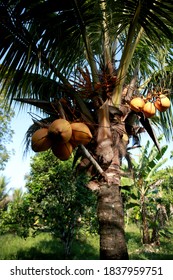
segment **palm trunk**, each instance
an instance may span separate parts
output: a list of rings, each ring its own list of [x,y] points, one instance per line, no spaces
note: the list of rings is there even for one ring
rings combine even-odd
[[[158,203],[157,208],[154,221],[154,225],[151,238],[151,243],[155,243],[156,245],[160,245],[160,240],[159,240],[160,238],[159,231],[164,228],[165,224],[168,219],[167,213],[166,209],[164,205],[159,204]]]
[[[118,149],[117,149],[111,164],[105,173],[107,181],[100,184],[100,189],[98,197],[98,217],[99,223],[100,245],[100,259],[119,260],[123,260],[128,259],[128,255],[126,243],[125,239],[124,222],[123,202],[122,201],[120,189],[120,162]]]
[[[149,244],[150,242],[149,227],[148,229],[147,214],[145,201],[145,197],[143,195],[141,198],[141,208],[142,224],[142,234],[143,234],[142,238],[143,244]]]
[[[114,185],[110,186],[106,184],[102,184],[100,187],[100,190],[98,198],[98,214],[99,224],[100,232],[99,230],[100,238],[100,259],[106,259],[123,260],[128,259],[127,247],[126,246],[124,227],[124,216],[121,196],[120,193],[119,186]]]

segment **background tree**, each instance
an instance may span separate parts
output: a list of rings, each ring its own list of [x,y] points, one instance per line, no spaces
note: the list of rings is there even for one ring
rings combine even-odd
[[[9,204],[10,199],[7,192],[6,187],[8,183],[5,177],[1,176],[3,177],[0,177],[0,209],[2,210],[6,210],[7,208],[8,202]]]
[[[168,219],[169,223],[170,222],[172,221],[173,213],[173,208],[172,210],[173,204],[173,186],[172,167],[167,167],[166,170],[163,170],[164,175],[164,179],[161,184],[161,204],[163,204],[165,206]]]
[[[171,174],[170,175],[167,180],[163,182],[164,186],[164,198],[166,202],[167,200],[167,204],[165,201],[165,203],[167,206],[167,213],[169,213],[169,215],[172,219],[173,210],[172,212],[173,202],[173,196],[172,194],[173,190],[172,186],[173,188],[173,180],[172,173],[172,169],[171,167],[166,170],[167,174]]]
[[[120,187],[120,166],[122,157],[126,155],[126,147],[129,137],[136,137],[145,128],[158,147],[158,142],[153,132],[150,122],[143,112],[134,112],[129,105],[131,98],[136,95],[144,95],[145,100],[154,100],[160,96],[160,92],[165,93],[172,99],[172,95],[170,95],[172,74],[172,22],[173,4],[168,1],[130,1],[114,0],[96,1],[92,0],[54,1],[34,1],[34,4],[27,1],[5,1],[1,0],[0,11],[1,32],[0,37],[0,57],[2,62],[0,75],[3,79],[3,88],[6,93],[6,98],[28,104],[34,105],[43,110],[49,115],[45,120],[34,120],[34,124],[28,131],[27,135],[29,140],[34,131],[40,127],[47,126],[56,118],[66,118],[69,122],[78,121],[83,122],[89,126],[93,135],[91,143],[87,145],[87,150],[80,146],[76,149],[81,157],[81,166],[88,157],[94,164],[91,171],[92,177],[92,182],[98,190],[98,216],[100,228],[100,258],[105,259],[128,259],[128,254],[125,239],[123,209]],[[168,137],[172,129],[172,111],[170,109],[163,114],[157,113],[153,121],[163,124],[164,133]],[[142,123],[142,129],[138,123]]]
[[[0,98],[0,169],[1,171],[4,170],[6,164],[10,156],[11,151],[8,151],[6,145],[12,141],[13,130],[11,128],[11,120],[14,115],[14,113],[12,109],[10,110],[9,111],[4,101],[3,95],[1,95]]]
[[[145,146],[146,147],[141,148],[141,153],[136,161],[132,159],[132,173],[131,180],[128,179],[129,187],[127,187],[126,185],[127,181],[122,179],[122,184],[125,185],[128,191],[124,191],[128,198],[125,206],[132,216],[134,221],[138,222],[141,228],[142,238],[143,244],[149,244],[153,242],[159,243],[159,231],[165,225],[167,213],[165,210],[166,203],[163,203],[164,199],[163,193],[165,186],[167,180],[170,180],[170,173],[167,173],[165,169],[162,168],[167,160],[168,159],[163,157],[167,149],[167,145],[161,147],[159,152],[155,146],[150,147],[150,142],[148,141]],[[162,216],[162,226],[160,219],[161,215],[164,216],[164,220]],[[152,235],[151,237],[150,233],[153,229]]]
[[[22,189],[14,189],[12,196],[12,199],[15,204],[21,204],[23,201],[23,197],[24,193],[23,193]]]
[[[1,227],[6,230],[18,233],[21,236],[25,237],[29,235],[31,228],[33,235],[46,231],[51,233],[56,238],[60,238],[60,239],[64,246],[64,257],[69,258],[72,243],[79,233],[79,229],[82,228],[83,233],[87,235],[87,231],[93,232],[97,233],[96,204],[96,196],[86,186],[88,179],[85,174],[75,175],[72,168],[72,161],[65,162],[61,162],[49,151],[33,157],[31,161],[31,172],[26,176],[27,181],[26,185],[27,191],[23,196],[20,190],[15,190],[12,201],[8,208],[8,212],[4,216],[4,221]]]
[[[7,108],[7,105],[4,100],[4,96],[2,94],[0,97],[0,171],[3,171],[6,165],[6,164],[10,157],[12,151],[9,151],[6,146],[6,145],[12,141],[13,130],[11,128],[11,120],[14,115],[14,111],[11,109]],[[9,202],[11,201],[9,194],[7,190],[8,180],[5,176],[1,175],[0,176],[0,220],[3,213],[3,212],[7,210]]]
[[[29,211],[34,213],[35,219],[35,228],[39,229],[38,224],[41,224],[41,227],[45,227],[52,232],[54,236],[60,238],[64,245],[64,251],[66,258],[70,253],[71,245],[79,229],[85,224],[87,229],[93,222],[95,218],[96,208],[96,197],[92,194],[91,190],[87,189],[86,186],[88,179],[85,174],[75,175],[72,168],[72,161],[65,162],[61,162],[49,151],[34,157],[31,163],[31,170],[30,174],[27,178],[27,182],[26,186],[28,190],[29,198]]]

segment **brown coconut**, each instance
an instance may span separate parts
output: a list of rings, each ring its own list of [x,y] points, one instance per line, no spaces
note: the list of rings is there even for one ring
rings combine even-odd
[[[48,135],[48,129],[46,128],[41,128],[39,129],[33,133],[31,141],[31,146],[34,152],[39,152],[48,150],[51,146],[52,143],[51,140]]]
[[[68,143],[57,142],[53,144],[51,148],[54,155],[58,158],[63,161],[68,160],[71,154],[72,154],[73,148],[71,143],[67,142]]]
[[[161,112],[164,112],[165,111],[170,107],[171,103],[169,99],[166,95],[162,94],[160,94],[159,97],[158,96],[154,104],[157,109]]]
[[[72,135],[72,129],[70,124],[67,120],[63,119],[58,119],[54,121],[49,125],[48,132],[49,136],[52,140],[53,141],[58,141],[63,143],[67,143],[70,139]]]
[[[154,104],[152,102],[148,101],[149,102],[146,102],[142,110],[146,118],[149,118],[155,115],[156,111]]]
[[[89,127],[85,124],[81,122],[73,122],[75,123],[71,123],[72,132],[72,136],[70,140],[70,142],[73,146],[74,147],[80,144],[86,145],[87,144],[91,141],[92,137],[91,131],[90,131]]]
[[[133,111],[138,112],[142,111],[143,108],[145,104],[144,98],[143,100],[141,97],[134,97],[130,102],[130,107]]]

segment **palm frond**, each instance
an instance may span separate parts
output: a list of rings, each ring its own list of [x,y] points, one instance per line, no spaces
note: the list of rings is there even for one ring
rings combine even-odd
[[[26,98],[15,98],[14,101],[20,102],[24,104],[28,104],[36,107],[43,110],[45,114],[46,113],[50,115],[55,117],[56,118],[60,117],[60,112],[58,112],[58,108],[56,107],[58,107],[56,102],[52,102],[43,100],[32,99]]]
[[[136,83],[143,81],[161,69],[160,64],[162,60],[156,55],[165,49],[165,60],[166,64],[172,64],[172,56],[171,52],[173,31],[173,5],[172,1],[163,1],[153,0],[149,1],[135,0],[109,0],[101,1],[89,0],[57,1],[49,0],[45,1],[39,0],[34,1],[0,0],[0,74],[3,89],[9,102],[15,99],[22,103],[26,102],[42,109],[49,113],[51,108],[47,109],[44,105],[48,106],[57,100],[61,102],[65,96],[67,106],[62,108],[68,113],[70,119],[78,117],[92,123],[97,121],[97,110],[106,100],[118,93],[114,101],[120,103],[123,85],[131,82],[136,65],[140,62],[140,78]],[[79,86],[78,80],[72,79],[76,69],[82,69],[89,66],[89,76],[91,84],[90,95],[83,97]],[[168,139],[168,133],[172,128],[172,109],[159,116],[163,125],[165,121],[168,126],[164,126],[165,135]],[[113,71],[118,69],[118,78],[113,80],[106,73],[110,58]],[[153,133],[149,122],[141,118],[143,124],[157,146],[157,140]],[[153,84],[154,79],[152,78],[146,88]],[[40,103],[29,99],[42,100]],[[99,90],[95,90],[95,85],[99,85]],[[168,82],[170,89],[173,85]],[[117,56],[119,49],[121,50]]]
[[[148,119],[144,117],[143,113],[141,113],[140,117],[140,121],[143,126],[147,132],[148,134],[151,138],[159,151],[160,151],[159,143],[152,127],[149,120]]]
[[[158,113],[159,115],[159,121],[157,121],[157,125],[158,123],[162,129],[163,132],[166,140],[169,141],[172,139],[173,133],[173,113],[172,104],[171,107],[166,111],[162,113]],[[172,99],[173,101],[173,98],[171,98]]]

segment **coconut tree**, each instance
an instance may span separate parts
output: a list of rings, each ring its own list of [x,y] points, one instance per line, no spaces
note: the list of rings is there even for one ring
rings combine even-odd
[[[6,187],[8,183],[5,177],[3,176],[1,176],[0,179],[0,209],[5,210],[6,210],[7,206],[10,201],[10,199],[6,190]]]
[[[21,204],[23,200],[23,193],[21,189],[19,188],[20,189],[15,189],[13,192],[12,197],[12,201],[16,203],[17,204]]]
[[[159,148],[157,140],[148,117],[152,115],[150,108],[156,100],[163,107],[161,94],[170,98],[172,57],[171,49],[173,13],[173,2],[156,0],[148,1],[96,0],[51,1],[21,1],[9,0],[0,2],[0,23],[1,27],[0,38],[0,48],[2,88],[6,94],[6,100],[11,104],[15,101],[22,105],[27,104],[32,105],[44,111],[46,115],[44,119],[33,118],[34,123],[28,130],[26,134],[27,138],[26,146],[28,149],[33,132],[41,128],[47,128],[56,119],[65,119],[70,122],[78,122],[85,123],[89,128],[92,134],[92,140],[85,146],[78,143],[75,149],[75,161],[79,158],[78,170],[84,169],[90,172],[91,177],[90,188],[97,190],[98,196],[98,216],[100,228],[100,259],[127,259],[128,255],[124,230],[123,207],[120,190],[120,168],[122,157],[127,156],[126,148],[130,137],[138,140],[140,134],[144,129],[148,132],[155,144]],[[172,123],[171,108],[163,113],[154,112],[153,122],[167,123],[163,127],[166,136],[168,137]],[[147,112],[137,104],[131,106],[130,101],[136,95],[141,97],[144,102],[150,102],[147,106]]]

